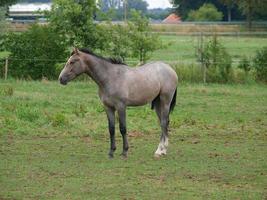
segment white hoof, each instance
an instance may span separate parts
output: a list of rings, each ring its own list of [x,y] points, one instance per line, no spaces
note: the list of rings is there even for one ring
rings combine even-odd
[[[155,153],[155,157],[159,157],[163,155],[166,155],[167,154],[167,150],[166,147],[165,147],[161,145],[160,144],[156,152]]]
[[[168,139],[166,136],[165,140],[161,140],[155,153],[155,157],[159,157],[163,155],[166,155],[167,153]]]

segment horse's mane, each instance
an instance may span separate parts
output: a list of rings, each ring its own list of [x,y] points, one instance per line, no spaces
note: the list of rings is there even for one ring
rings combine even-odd
[[[123,59],[111,57],[107,58],[96,54],[89,49],[85,48],[79,48],[79,51],[92,55],[98,58],[106,61],[113,64],[118,64],[127,65],[121,60]],[[72,55],[74,54],[74,50],[71,54]]]

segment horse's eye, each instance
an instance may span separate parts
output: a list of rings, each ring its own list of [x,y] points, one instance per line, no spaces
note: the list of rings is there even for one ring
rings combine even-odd
[[[70,63],[71,65],[75,63],[76,62],[72,61]]]

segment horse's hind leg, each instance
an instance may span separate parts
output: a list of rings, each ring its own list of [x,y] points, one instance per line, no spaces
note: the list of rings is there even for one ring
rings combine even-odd
[[[160,142],[157,149],[155,153],[155,157],[156,155],[157,157],[162,155],[166,155],[167,151],[168,141],[168,133],[169,115],[169,103],[164,103],[167,101],[161,100],[160,107],[158,108],[156,108],[156,112],[160,111],[160,124],[162,133],[161,135]]]

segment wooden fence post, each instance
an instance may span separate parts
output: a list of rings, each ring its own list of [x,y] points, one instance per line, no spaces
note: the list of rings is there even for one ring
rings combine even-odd
[[[5,64],[5,70],[4,79],[7,80],[8,72],[8,57],[6,57]]]
[[[200,56],[201,66],[203,74],[203,83],[206,84],[206,72],[207,74],[206,66],[204,60],[204,45],[203,34],[201,31],[200,38]]]

